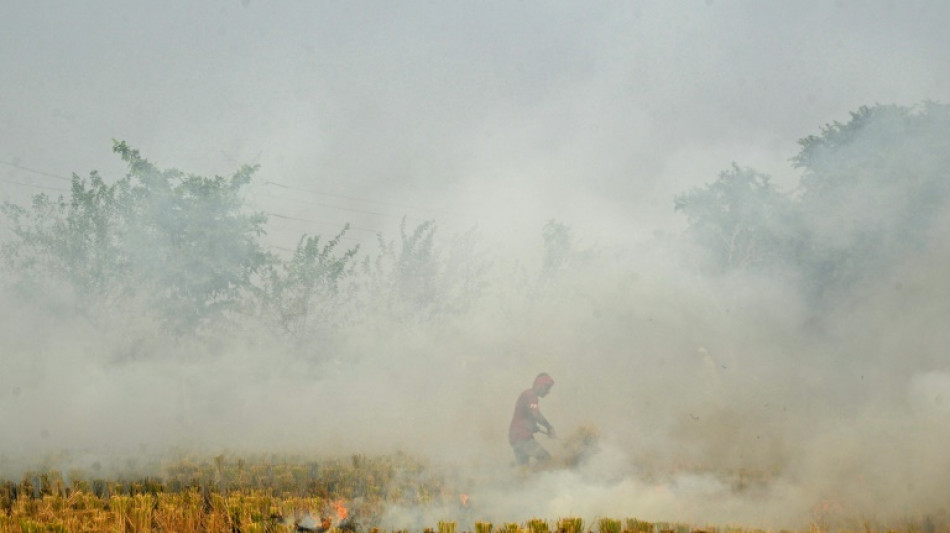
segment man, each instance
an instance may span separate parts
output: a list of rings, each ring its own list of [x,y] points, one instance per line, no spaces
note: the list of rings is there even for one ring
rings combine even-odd
[[[516,462],[519,466],[527,466],[533,456],[539,463],[547,462],[551,456],[534,438],[534,434],[544,428],[546,435],[550,438],[556,438],[556,433],[553,427],[539,411],[539,398],[546,396],[554,385],[554,381],[547,373],[541,373],[535,379],[532,387],[522,392],[516,403],[512,420],[509,427],[509,442],[515,454]]]

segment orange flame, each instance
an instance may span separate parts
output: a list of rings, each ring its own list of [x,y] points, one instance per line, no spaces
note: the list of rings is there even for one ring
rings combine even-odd
[[[469,495],[463,493],[459,495],[460,502],[463,507],[468,507],[469,499]]]
[[[331,503],[336,513],[337,521],[338,523],[343,521],[348,515],[348,511],[344,505],[343,500],[338,500]]]

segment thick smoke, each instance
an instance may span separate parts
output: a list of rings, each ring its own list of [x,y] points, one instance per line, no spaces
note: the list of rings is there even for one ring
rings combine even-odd
[[[288,452],[319,456],[406,451],[455,472],[471,499],[471,508],[392,509],[383,517],[393,526],[420,527],[439,519],[517,521],[536,516],[634,516],[647,520],[799,527],[816,518],[816,508],[831,504],[841,515],[891,521],[937,511],[946,483],[947,374],[939,362],[945,335],[940,325],[941,304],[932,297],[947,288],[942,252],[930,250],[908,260],[895,275],[904,282],[882,285],[814,325],[812,311],[793,288],[763,276],[708,277],[666,240],[632,251],[572,247],[554,269],[539,242],[513,265],[498,257],[485,271],[483,292],[458,311],[424,315],[419,308],[391,305],[371,292],[359,313],[301,344],[247,318],[239,333],[176,337],[146,319],[124,316],[98,322],[41,313],[27,302],[5,310],[6,368],[3,377],[4,474],[14,475],[43,461],[54,467],[150,468],[169,452],[228,453]],[[558,381],[542,408],[565,436],[581,426],[600,433],[597,451],[578,466],[524,477],[512,469],[505,431],[515,397],[541,369]],[[556,455],[567,453],[561,440],[547,444]]]
[[[46,468],[154,474],[175,454],[300,453],[312,458],[402,451],[424,458],[470,497],[469,507],[388,508],[382,526],[418,528],[444,519],[518,521],[533,517],[627,517],[704,525],[798,527],[854,518],[893,524],[945,511],[950,429],[950,370],[946,366],[949,213],[886,183],[815,203],[799,228],[814,246],[770,270],[717,270],[703,245],[687,239],[687,218],[674,212],[674,196],[708,183],[734,159],[768,172],[790,192],[808,172],[789,163],[797,140],[863,104],[948,99],[946,65],[948,7],[944,2],[798,3],[782,7],[716,0],[703,2],[636,2],[619,5],[513,2],[466,8],[319,3],[290,7],[252,1],[144,9],[106,2],[14,8],[0,23],[0,64],[11,83],[0,84],[1,198],[29,207],[32,193],[69,194],[67,174],[97,167],[110,183],[123,167],[102,154],[110,138],[125,139],[159,162],[208,175],[259,162],[262,167],[241,198],[270,216],[262,243],[286,260],[303,232],[327,239],[352,222],[337,251],[361,244],[344,298],[317,299],[306,321],[286,328],[269,310],[241,309],[225,327],[171,332],[142,301],[83,308],[68,286],[52,283],[28,298],[6,271],[0,302],[0,477]],[[582,428],[600,436],[578,464],[525,476],[513,469],[505,432],[516,396],[543,370],[558,382],[541,406],[562,437],[544,443],[558,459],[571,455],[570,437]],[[803,275],[795,263],[857,241],[869,226],[891,228],[848,259],[849,282],[825,291],[838,278]],[[434,219],[433,248],[412,256],[416,270],[401,269],[400,238]],[[946,176],[946,169],[927,167],[941,146],[911,146],[901,153],[931,174]],[[847,161],[877,160],[891,145],[871,142],[848,154]],[[905,214],[928,205],[928,224]],[[152,252],[144,229],[136,253]],[[16,238],[4,219],[2,242]]]

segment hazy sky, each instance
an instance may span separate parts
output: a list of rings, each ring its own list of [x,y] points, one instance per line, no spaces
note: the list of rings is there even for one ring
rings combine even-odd
[[[553,216],[593,236],[668,229],[680,221],[672,213],[672,195],[712,180],[733,161],[758,168],[791,185],[796,176],[787,161],[797,150],[796,140],[864,105],[950,99],[950,4],[942,1],[816,1],[786,2],[711,0],[600,2],[379,2],[230,0],[201,2],[54,1],[6,2],[0,17],[0,161],[60,176],[100,169],[109,178],[124,170],[110,151],[112,138],[125,140],[158,164],[201,174],[229,174],[240,163],[262,164],[252,201],[262,210],[305,220],[271,219],[273,237],[332,232],[348,221],[358,228],[351,236],[368,239],[378,229],[393,231],[402,215],[435,219],[445,227],[518,228],[533,234]],[[44,187],[64,188],[62,180],[0,163],[0,198],[20,201]],[[308,190],[285,189],[266,181]]]

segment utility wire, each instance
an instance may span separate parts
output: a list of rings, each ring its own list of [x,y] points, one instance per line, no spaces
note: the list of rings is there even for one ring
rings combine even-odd
[[[387,213],[350,208],[336,206],[319,202],[311,202],[315,205],[325,208],[359,213],[379,216],[390,217],[400,217],[400,215],[394,215]]]
[[[328,222],[314,220],[288,216],[272,212],[263,212],[267,215],[276,218],[296,221],[335,227],[341,227],[339,225]],[[29,187],[59,192],[68,192],[68,189],[47,186],[7,179],[0,177],[0,182]],[[375,235],[377,231],[351,225],[349,229],[370,233]]]
[[[406,209],[411,209],[434,212],[440,212],[448,214],[448,212],[419,207],[400,205],[395,203],[324,192],[312,189],[297,187],[273,181],[262,181],[261,185],[268,185],[289,190],[294,190],[327,197],[384,205]],[[292,200],[305,202],[325,208],[385,217],[400,218],[404,216],[388,213],[337,206],[293,197]],[[11,162],[0,160],[0,164],[13,168],[52,178],[71,182],[72,178],[40,170],[27,167]],[[64,192],[67,190],[57,188],[9,180],[0,180],[7,183],[44,189]],[[268,195],[273,198],[287,200],[278,196]]]
[[[23,182],[1,178],[0,177],[0,182],[8,183],[11,184],[31,187],[48,190],[63,192],[67,192],[67,189],[46,186]]]
[[[305,232],[299,235],[295,240],[295,246],[299,244],[304,237],[318,237],[322,242],[327,243],[334,239],[337,236],[329,236],[325,234],[316,233],[311,235]],[[345,235],[339,239],[346,243],[350,243],[346,246],[357,245],[362,247],[367,246],[373,241],[366,239],[353,238],[353,237]],[[295,249],[280,248],[282,249],[293,252]],[[277,245],[272,244],[268,244],[269,247],[277,247]]]
[[[366,203],[382,205],[411,210],[424,211],[452,216],[457,216],[461,213],[423,207],[398,204],[397,203],[332,193],[289,185],[269,180],[259,183],[265,185],[327,197]],[[292,200],[301,201],[325,208],[393,218],[402,218],[403,215],[397,215],[389,213],[337,206],[294,197]],[[72,178],[44,171],[23,166],[12,162],[0,160],[0,164],[13,168],[52,178],[71,182]],[[67,190],[9,180],[2,181],[13,184],[63,192]],[[286,200],[288,199],[272,195],[267,195],[271,197]],[[415,217],[421,219],[425,219],[428,217]]]
[[[304,222],[337,227],[338,225],[333,223],[288,216],[282,215],[275,213],[265,211],[264,214],[281,219]],[[350,225],[350,229],[376,234],[378,231]]]
[[[397,203],[337,194],[305,188],[288,185],[272,181],[264,181],[262,185],[269,185],[285,189],[299,191],[321,196],[367,203],[371,203],[404,209],[410,209],[420,211],[427,211],[437,213],[450,214],[449,212],[440,210],[423,207],[398,204]]]
[[[380,201],[352,196],[328,193],[311,189],[296,187],[272,181],[265,181],[261,184],[290,190],[294,190],[327,197],[336,198],[368,203],[373,203],[401,208],[417,209],[434,212],[438,210],[407,206],[389,202]],[[394,218],[402,218],[409,215],[398,215],[374,211],[336,206],[302,198],[283,198],[273,195],[266,195],[275,199],[300,201],[308,204],[331,209],[350,212]],[[72,182],[71,178],[23,166],[15,163],[0,160],[0,164],[13,168],[52,178]],[[265,211],[266,215],[280,219],[328,226],[339,227],[339,225],[327,222],[289,216]],[[46,186],[14,180],[0,178],[0,182],[22,186],[65,193],[68,189]],[[350,229],[377,235],[380,231],[351,225]],[[343,237],[348,241],[362,242],[351,237]],[[412,217],[414,218],[425,219],[425,217]]]
[[[257,196],[267,197],[283,201],[291,201],[314,206],[327,207],[335,209],[344,209],[349,211],[373,215],[378,215],[390,217],[401,216],[401,215],[386,214],[369,211],[364,211],[353,208],[344,208],[326,205],[309,199],[297,197],[285,197],[264,193],[256,193]],[[419,217],[413,216],[409,218],[423,218]]]
[[[391,218],[406,218],[410,220],[424,221],[429,220],[435,221],[433,216],[422,216],[414,214],[400,214],[382,213],[351,208],[346,208],[325,204],[315,200],[299,197],[284,197],[266,193],[255,192],[254,195],[286,201],[298,202],[303,204],[371,215],[385,216]],[[439,218],[441,224],[447,222],[452,225],[452,219],[455,218],[454,225],[466,225],[482,219],[460,213],[444,211],[447,215]],[[328,196],[351,199],[357,201],[380,203],[374,200],[365,199],[361,199],[354,197],[328,194]],[[410,207],[392,203],[385,204],[401,208],[408,208]],[[305,190],[294,187],[285,186],[281,186],[290,190]],[[315,194],[324,194],[314,191],[309,191]],[[250,187],[255,188],[259,184],[255,184]],[[436,210],[429,210],[435,213]]]
[[[33,169],[19,165],[15,163],[4,161],[0,161],[0,164],[21,170],[49,177],[66,181],[71,181],[71,178],[39,170]]]

